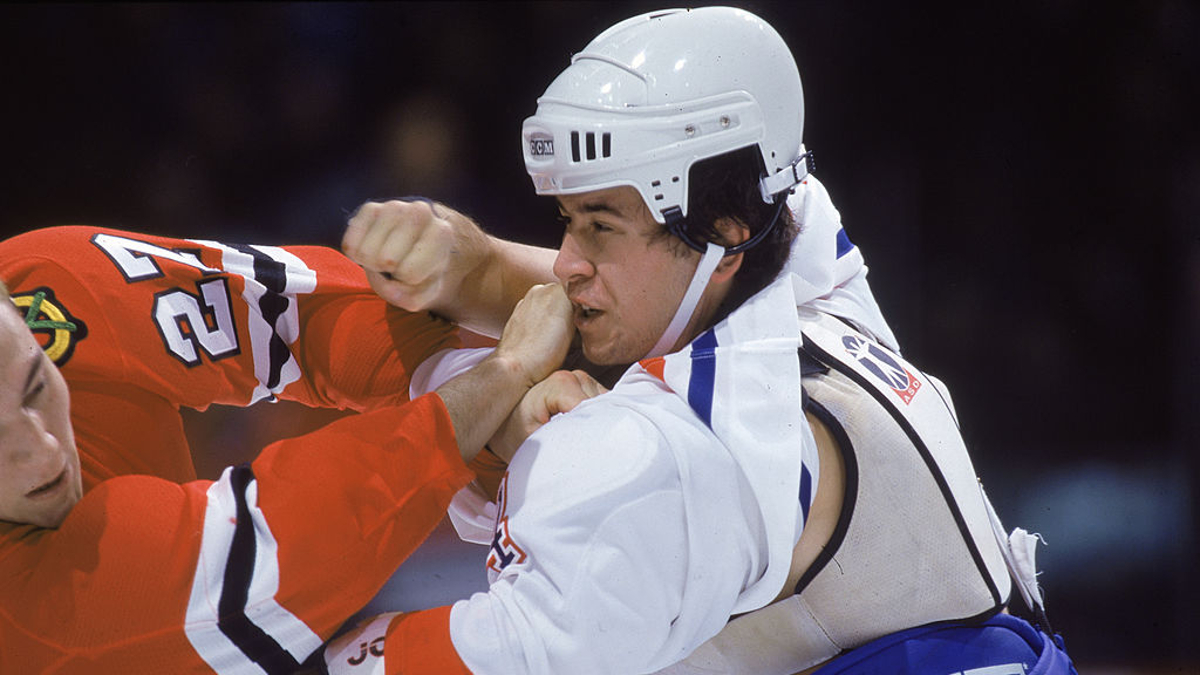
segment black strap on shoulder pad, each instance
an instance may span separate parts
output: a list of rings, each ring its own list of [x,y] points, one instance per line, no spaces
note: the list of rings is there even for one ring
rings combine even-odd
[[[798,350],[798,357],[800,362],[802,378],[815,375],[822,375],[829,372],[829,368],[823,363],[811,354],[802,346]]]
[[[798,356],[800,364],[802,382],[804,378],[829,373],[829,368],[818,360],[801,346],[798,350]],[[801,385],[801,405],[804,410],[809,410],[809,397],[806,388]]]

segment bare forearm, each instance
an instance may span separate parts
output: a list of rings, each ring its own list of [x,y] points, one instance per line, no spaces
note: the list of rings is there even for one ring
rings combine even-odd
[[[446,317],[475,332],[492,337],[498,337],[516,304],[533,285],[555,282],[552,268],[556,254],[553,250],[492,238],[491,253],[484,262],[464,278],[456,293],[440,298],[435,313]]]
[[[517,362],[493,355],[465,373],[451,380],[436,390],[437,395],[441,397],[449,413],[460,453],[465,461],[470,461],[496,431],[533,384]]]
[[[571,322],[571,305],[562,287],[556,284],[543,284],[533,287],[512,309],[512,315],[505,326],[495,351],[475,367],[441,386],[436,391],[445,403],[454,427],[459,449],[464,461],[470,461],[506,419],[517,404],[532,387],[552,373],[562,362],[574,331]]]

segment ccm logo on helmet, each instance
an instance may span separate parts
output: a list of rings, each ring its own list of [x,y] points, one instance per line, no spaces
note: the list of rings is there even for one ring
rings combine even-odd
[[[530,156],[535,157],[554,156],[554,143],[552,138],[531,138],[529,142],[530,146]]]

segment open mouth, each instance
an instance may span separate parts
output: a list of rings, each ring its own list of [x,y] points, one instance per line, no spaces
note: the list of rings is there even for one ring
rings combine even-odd
[[[577,309],[576,314],[578,319],[586,321],[600,315],[603,311],[581,304],[576,304]]]
[[[30,498],[37,498],[51,493],[66,482],[67,471],[65,467],[55,478],[39,486],[28,492],[26,496]]]

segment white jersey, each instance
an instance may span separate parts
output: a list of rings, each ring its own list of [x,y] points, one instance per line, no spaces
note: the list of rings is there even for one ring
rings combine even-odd
[[[488,545],[489,591],[454,604],[449,628],[456,652],[474,673],[649,673],[676,662],[719,632],[732,615],[760,608],[776,597],[785,582],[819,474],[816,445],[800,405],[799,306],[838,312],[885,343],[895,344],[866,284],[861,254],[846,240],[825,190],[812,179],[791,203],[805,229],[788,272],[682,351],[632,367],[611,392],[587,401],[533,433],[513,459],[496,504],[466,491],[457,497],[450,515],[463,538]],[[456,369],[437,365],[426,386],[435,386]],[[446,360],[472,361],[469,352]]]
[[[632,673],[652,671],[678,661],[719,631],[732,614],[753,610],[770,602],[784,584],[812,491],[801,501],[801,485],[815,486],[818,475],[816,446],[800,406],[799,330],[791,284],[783,280],[769,287],[686,349],[661,361],[632,368],[611,392],[582,403],[569,415],[559,416],[533,434],[514,457],[502,489],[488,556],[489,591],[456,604],[451,613],[451,637],[462,661],[475,673]]]

